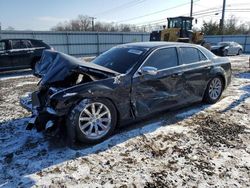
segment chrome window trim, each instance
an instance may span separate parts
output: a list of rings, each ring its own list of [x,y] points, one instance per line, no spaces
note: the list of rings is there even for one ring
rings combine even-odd
[[[170,48],[175,48],[176,50],[178,62],[177,66],[167,68],[158,70],[157,72],[162,71],[170,70],[178,67],[181,67],[189,65],[196,64],[200,62],[205,62],[203,63],[211,61],[206,55],[206,54],[202,53],[204,52],[197,47],[195,46],[162,46],[164,47],[160,47],[152,51],[148,56],[142,63],[138,69],[136,71],[133,76],[133,78],[139,77],[140,76],[139,71],[141,68],[152,55],[154,53],[158,50]],[[200,51],[207,59],[208,60],[202,60],[200,61],[187,64],[179,64],[181,63],[180,60],[178,48],[186,48],[184,47],[189,48],[187,47],[192,48],[194,48]]]

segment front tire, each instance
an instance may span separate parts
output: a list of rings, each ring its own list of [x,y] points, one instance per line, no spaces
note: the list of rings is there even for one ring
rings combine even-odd
[[[223,52],[223,56],[228,56],[228,50],[225,49]]]
[[[100,142],[104,140],[113,133],[114,130],[117,123],[117,115],[116,108],[110,100],[106,99],[84,99],[72,109],[67,122],[67,126],[68,136],[70,140],[70,143],[74,142],[75,138],[79,141],[85,143],[91,144],[95,144]]]
[[[207,103],[212,104],[216,103],[220,98],[221,97],[224,86],[222,78],[218,76],[215,77],[209,81],[209,82],[206,89],[203,100],[204,101]]]
[[[36,68],[37,64],[41,61],[39,60],[37,60],[33,62],[31,66],[32,71],[33,75],[36,75]]]

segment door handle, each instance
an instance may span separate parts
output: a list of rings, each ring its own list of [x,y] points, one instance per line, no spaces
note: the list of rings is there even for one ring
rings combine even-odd
[[[183,73],[175,73],[171,75],[172,78],[176,78],[182,76]]]
[[[211,69],[211,66],[207,66],[209,67],[205,67],[205,69]]]

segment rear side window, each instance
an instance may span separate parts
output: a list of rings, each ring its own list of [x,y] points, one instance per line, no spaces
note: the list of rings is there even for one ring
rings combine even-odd
[[[6,49],[5,42],[0,42],[0,51],[4,51]]]
[[[182,64],[188,64],[198,62],[203,60],[207,60],[207,59],[198,49],[190,47],[182,47],[180,48],[180,52],[182,59]]]
[[[199,54],[199,57],[201,61],[206,61],[207,59],[203,53],[198,50]]]
[[[32,40],[31,42],[34,48],[35,47],[46,47],[46,46],[42,41],[36,40]]]
[[[28,48],[31,48],[32,46],[30,41],[28,40],[24,40],[20,41]]]
[[[164,48],[166,49],[161,49],[154,52],[148,59],[144,64],[143,67],[148,66],[154,67],[160,70],[173,67],[178,65],[178,59],[177,55],[176,48]]]
[[[27,47],[23,41],[19,40],[12,40],[12,49],[22,49],[27,48]]]

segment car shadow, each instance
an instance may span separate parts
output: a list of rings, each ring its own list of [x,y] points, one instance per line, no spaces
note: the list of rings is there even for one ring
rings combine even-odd
[[[94,145],[90,145],[76,144],[73,148],[67,147],[67,143],[64,136],[62,137],[57,134],[53,135],[39,133],[34,130],[30,131],[25,130],[25,126],[30,118],[23,118],[0,123],[1,136],[4,135],[0,140],[0,159],[1,163],[0,168],[4,172],[0,176],[0,187],[14,187],[18,186],[31,187],[37,183],[28,175],[38,173],[45,169],[58,164],[81,157],[85,157],[92,154],[97,154],[139,136],[156,131],[158,128],[176,123],[196,114],[210,106],[199,103],[181,109],[169,110],[165,112],[157,114],[138,122],[132,123],[128,126],[123,127],[117,130],[115,134],[100,144]],[[13,135],[7,135],[10,131]]]
[[[219,111],[222,113],[226,112],[238,106],[248,98],[250,97],[250,85],[247,85],[242,87],[238,90],[245,91],[245,93],[240,96],[239,99],[238,99],[234,101],[223,110]],[[245,79],[249,80],[250,78],[250,73],[248,72],[244,72],[242,73],[236,74],[235,76],[236,78]]]
[[[239,97],[240,98],[234,101],[223,110],[219,111],[222,113],[224,113],[228,111],[233,109],[234,108],[238,106],[242,103],[248,98],[250,97],[250,85],[246,85],[246,86],[240,88],[239,90],[242,90],[247,92],[243,94]]]

